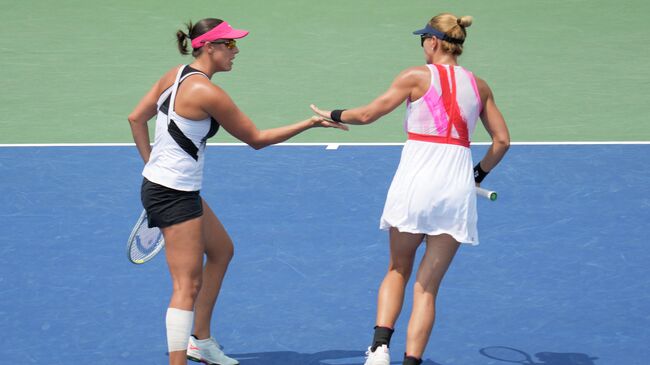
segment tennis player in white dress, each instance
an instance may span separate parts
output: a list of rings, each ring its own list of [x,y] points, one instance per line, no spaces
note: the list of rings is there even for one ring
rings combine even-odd
[[[400,73],[386,92],[367,105],[351,109],[322,110],[312,104],[312,109],[320,115],[341,123],[362,125],[371,123],[406,102],[407,106],[404,127],[408,137],[403,149],[399,166],[389,189],[379,228],[390,231],[390,261],[388,271],[379,289],[376,325],[373,341],[367,352],[366,365],[390,365],[389,346],[395,323],[401,311],[406,287],[412,271],[416,251],[422,242],[426,241],[426,251],[418,268],[414,292],[414,302],[408,327],[404,365],[420,365],[435,319],[435,302],[440,284],[461,242],[478,245],[476,197],[475,188],[500,161],[509,147],[510,137],[504,118],[496,105],[491,91],[486,82],[475,76],[468,70],[458,65],[457,60],[463,50],[467,27],[473,22],[471,17],[459,17],[446,13],[433,17],[424,28],[413,33],[420,36],[427,65],[408,68]],[[470,149],[471,137],[479,118],[492,139],[492,144],[481,161],[474,168]]]

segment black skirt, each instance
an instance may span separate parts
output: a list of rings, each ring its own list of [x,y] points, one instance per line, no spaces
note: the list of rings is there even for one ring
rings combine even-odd
[[[202,216],[203,212],[202,200],[198,191],[180,191],[157,184],[144,178],[141,187],[141,198],[142,204],[147,213],[148,223],[149,228],[156,227],[163,228]]]

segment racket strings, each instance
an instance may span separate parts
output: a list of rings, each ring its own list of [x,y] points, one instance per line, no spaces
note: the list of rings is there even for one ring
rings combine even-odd
[[[161,231],[158,227],[149,228],[147,222],[145,213],[143,212],[130,238],[128,248],[128,254],[129,258],[132,262],[137,264],[146,262],[147,261],[157,254],[164,245],[164,239]]]

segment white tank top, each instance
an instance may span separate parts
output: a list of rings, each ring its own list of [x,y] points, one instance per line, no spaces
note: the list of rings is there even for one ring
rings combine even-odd
[[[218,122],[210,117],[199,121],[185,118],[175,113],[174,105],[179,86],[188,76],[199,74],[208,77],[203,73],[186,65],[180,67],[173,85],[162,93],[157,102],[158,110],[156,119],[155,138],[150,157],[141,174],[150,181],[174,189],[184,191],[196,191],[201,189],[204,163],[204,153],[207,139],[215,135],[219,128]]]

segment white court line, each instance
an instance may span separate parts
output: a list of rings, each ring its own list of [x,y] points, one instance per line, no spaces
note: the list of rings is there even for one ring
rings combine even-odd
[[[650,145],[650,141],[565,141],[561,142],[551,141],[546,142],[511,142],[511,145],[516,146],[541,145]],[[0,144],[0,148],[40,147],[108,147],[131,146],[135,146],[135,143],[45,143],[41,144],[37,143],[26,143],[24,144]],[[398,143],[376,143],[372,142],[366,143],[348,143],[344,142],[336,143],[323,142],[307,143],[289,143],[278,143],[276,146],[323,146],[327,149],[335,150],[342,146],[403,146],[404,142]],[[208,143],[209,146],[248,146],[244,143],[239,142],[237,143]],[[471,145],[490,145],[490,142],[475,142]]]

